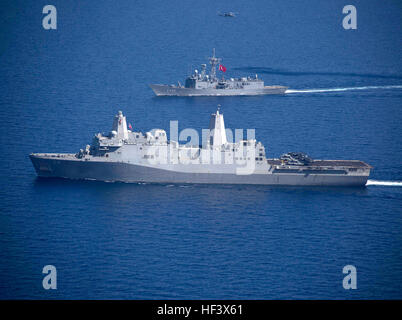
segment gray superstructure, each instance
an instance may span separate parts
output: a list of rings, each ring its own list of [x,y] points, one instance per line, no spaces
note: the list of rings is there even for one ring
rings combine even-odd
[[[95,134],[92,144],[81,150],[76,154],[52,153],[31,153],[30,158],[38,175],[42,177],[57,177],[106,181],[165,183],[204,183],[237,184],[290,185],[347,186],[364,186],[369,176],[371,167],[362,161],[352,160],[313,160],[301,153],[288,153],[277,159],[266,159],[264,145],[254,139],[241,140],[233,143],[227,141],[223,115],[218,110],[211,118],[210,125],[206,141],[202,146],[181,145],[176,141],[168,141],[165,129],[157,129],[144,133],[128,130],[125,116],[120,112],[115,116],[112,130],[109,135]]]
[[[218,79],[216,72],[216,67],[219,65],[222,59],[215,57],[215,49],[213,49],[213,55],[208,59],[211,66],[210,72],[208,75],[206,63],[201,65],[201,71],[195,70],[193,74],[186,78],[184,86],[179,82],[178,85],[152,84],[150,86],[157,96],[225,96],[250,95],[284,94],[288,87],[275,85],[269,86],[265,86],[263,80],[258,78],[258,76],[250,77],[233,78],[225,79],[224,78]]]

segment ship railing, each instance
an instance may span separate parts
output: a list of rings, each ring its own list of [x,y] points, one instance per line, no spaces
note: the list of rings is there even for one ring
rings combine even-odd
[[[76,155],[74,154],[67,154],[53,153],[49,154],[47,153],[43,153],[39,155],[50,158],[71,158],[69,157]]]
[[[282,168],[286,167],[290,168],[295,167],[300,168],[300,170],[308,169],[311,170],[332,170],[336,169],[350,171],[357,171],[361,170],[363,171],[369,168],[365,167],[361,167],[345,166],[330,166],[310,165],[305,165],[289,164],[283,163],[285,164],[272,165],[277,168]],[[268,158],[267,160],[268,164],[269,164]]]

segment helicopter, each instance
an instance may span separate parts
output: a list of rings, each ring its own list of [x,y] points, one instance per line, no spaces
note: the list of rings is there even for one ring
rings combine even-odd
[[[218,12],[218,15],[225,17],[237,17],[235,16],[239,13],[231,12],[222,12],[224,13]]]

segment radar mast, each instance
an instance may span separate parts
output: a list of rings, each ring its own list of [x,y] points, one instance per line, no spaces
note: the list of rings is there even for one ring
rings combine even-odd
[[[217,80],[216,75],[216,66],[221,62],[221,58],[216,58],[215,55],[215,48],[213,48],[213,53],[212,57],[209,58],[209,61],[211,65],[210,79],[213,81],[215,81]]]

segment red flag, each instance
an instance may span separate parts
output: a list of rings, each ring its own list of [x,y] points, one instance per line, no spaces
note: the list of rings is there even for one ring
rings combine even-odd
[[[129,123],[129,129],[132,130],[133,129],[131,123]]]
[[[222,65],[219,65],[219,71],[221,71],[226,72],[226,67]]]

